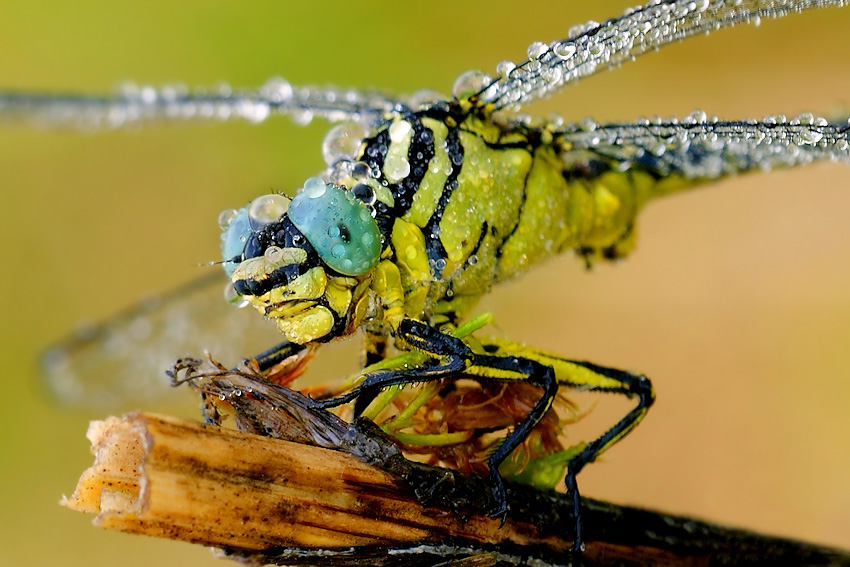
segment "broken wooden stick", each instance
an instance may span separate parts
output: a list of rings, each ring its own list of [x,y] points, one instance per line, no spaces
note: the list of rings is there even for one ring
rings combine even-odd
[[[400,546],[454,537],[482,543],[501,541],[522,545],[544,545],[558,552],[566,550],[570,542],[538,533],[533,527],[510,522],[500,529],[499,520],[478,516],[463,520],[443,510],[423,508],[399,479],[342,452],[248,434],[155,414],[137,413],[92,423],[89,432],[96,463],[83,475],[73,495],[61,503],[75,510],[98,514],[95,524],[105,528],[171,538],[220,547],[259,551],[282,547],[322,550],[355,546]]]
[[[254,564],[351,566],[355,565],[430,565],[456,558],[476,557],[476,565],[518,565],[533,558],[538,566],[570,564],[570,502],[561,495],[513,486],[509,487],[511,518],[504,524],[478,513],[464,517],[446,508],[445,499],[432,509],[421,506],[410,487],[432,484],[440,494],[476,494],[483,482],[411,462],[409,471],[390,454],[383,462],[392,474],[345,451],[290,442],[159,415],[136,413],[91,424],[89,434],[96,463],[84,473],[74,494],[61,502],[72,509],[96,514],[95,524],[104,528],[182,540],[222,548],[229,557]],[[588,535],[585,566],[627,563],[631,565],[750,565],[761,564],[850,565],[850,554],[801,543],[585,499],[583,503]],[[381,444],[367,433],[354,433],[356,443]]]

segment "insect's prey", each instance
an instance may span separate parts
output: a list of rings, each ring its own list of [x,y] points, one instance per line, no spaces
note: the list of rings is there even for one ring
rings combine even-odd
[[[313,411],[308,398],[286,387],[302,373],[304,366],[311,356],[307,350],[303,350],[279,362],[271,369],[264,372],[252,361],[244,361],[233,369],[229,369],[210,357],[203,359],[179,359],[168,372],[174,386],[186,384],[201,394],[205,421],[221,426],[226,417],[232,417],[236,430],[328,448],[342,448],[348,425],[331,413]]]
[[[758,120],[722,120],[699,111],[678,119],[651,118],[616,124],[529,119],[513,112],[522,105],[669,43],[720,28],[825,6],[844,6],[844,0],[757,1],[753,0],[656,0],[604,22],[576,26],[566,39],[530,45],[526,62],[500,64],[495,78],[474,71],[460,76],[449,99],[424,94],[395,98],[366,93],[347,96],[334,89],[295,89],[277,80],[258,90],[211,93],[148,89],[111,97],[0,95],[0,113],[66,125],[78,118],[114,126],[168,117],[265,119],[275,113],[298,117],[302,111],[337,123],[322,143],[327,169],[287,194],[263,195],[242,208],[225,211],[220,217],[222,262],[228,281],[225,295],[231,303],[252,307],[275,325],[287,343],[264,358],[263,373],[282,360],[284,383],[292,368],[303,369],[297,346],[312,354],[327,342],[362,334],[365,372],[314,391],[306,412],[352,404],[346,418],[369,417],[399,444],[420,452],[430,461],[485,475],[489,489],[488,514],[505,519],[511,515],[502,475],[535,478],[535,484],[551,489],[564,481],[572,501],[573,552],[581,552],[583,535],[576,474],[636,428],[656,399],[647,376],[558,355],[478,332],[490,320],[473,318],[479,300],[494,287],[557,255],[571,253],[587,266],[628,256],[635,246],[639,213],[655,199],[740,174],[826,161],[850,162],[850,124],[805,113],[793,118],[777,115]],[[576,390],[619,394],[634,401],[631,409],[597,438],[567,446],[557,430],[581,416],[566,396]]]
[[[396,411],[383,411],[373,420],[362,417],[346,421],[325,410],[304,394],[290,389],[293,381],[299,377],[312,355],[302,350],[263,372],[254,361],[244,361],[231,370],[211,358],[177,360],[168,373],[174,386],[187,385],[202,395],[204,415],[208,423],[223,426],[231,419],[234,429],[274,438],[343,451],[367,463],[392,472],[412,483],[415,479],[414,472],[401,472],[416,465],[404,463],[399,440],[404,450],[428,462],[464,472],[485,470],[486,457],[500,444],[490,434],[494,428],[506,429],[525,417],[519,400],[539,399],[539,392],[528,395],[526,384],[516,384],[517,394],[502,391],[499,396],[492,396],[492,383],[475,381],[472,376],[450,376],[439,385],[442,392],[412,389],[396,392],[391,404]],[[441,494],[423,478],[412,490],[429,501],[459,512],[484,514],[492,504],[483,483],[455,481],[457,491],[453,495]],[[535,443],[524,443],[524,462],[513,462],[511,468],[518,473],[527,467],[526,476],[541,482],[549,468],[529,464],[532,458],[564,450],[558,441],[564,425],[555,416],[536,432]],[[565,397],[557,401],[577,420],[582,416]],[[460,436],[444,431],[466,428]],[[554,484],[560,480],[562,470],[554,475]],[[441,409],[448,410],[446,416],[437,416]],[[444,433],[414,433],[439,430]],[[463,495],[464,489],[475,494]],[[550,444],[541,448],[541,442]]]

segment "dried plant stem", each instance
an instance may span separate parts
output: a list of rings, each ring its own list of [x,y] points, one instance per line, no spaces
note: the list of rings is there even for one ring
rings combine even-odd
[[[171,538],[220,547],[262,550],[276,547],[319,548],[402,545],[455,537],[478,542],[511,542],[518,545],[544,545],[556,551],[565,551],[570,543],[551,536],[539,537],[532,526],[510,522],[500,529],[498,520],[475,515],[464,521],[443,510],[423,508],[398,479],[341,452],[218,428],[158,415],[139,413],[92,423],[88,433],[96,463],[84,473],[73,495],[61,503],[75,510],[98,514],[95,523],[104,528]]]
[[[482,482],[397,459],[381,468],[365,464],[346,452],[245,433],[154,414],[136,413],[92,423],[88,433],[96,463],[83,474],[73,495],[61,502],[70,509],[97,514],[95,524],[105,528],[182,540],[222,548],[232,558],[255,564],[348,566],[449,565],[448,558],[474,555],[474,563],[460,561],[457,565],[495,566],[524,564],[532,558],[536,566],[568,565],[572,521],[569,501],[560,495],[509,486],[511,517],[501,528],[498,520],[475,514],[465,517],[445,510],[456,494],[474,508]],[[588,540],[583,565],[773,565],[777,564],[850,566],[850,554],[795,541],[765,536],[688,519],[586,499],[582,500]],[[412,496],[411,486],[430,486],[451,497],[439,507],[425,508]]]

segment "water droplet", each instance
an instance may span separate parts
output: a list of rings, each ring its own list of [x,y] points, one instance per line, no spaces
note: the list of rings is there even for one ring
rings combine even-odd
[[[328,132],[323,141],[322,146],[322,153],[326,163],[330,165],[342,159],[355,159],[362,143],[365,132],[361,125],[355,122],[347,122],[334,127]]]
[[[592,119],[586,116],[579,124],[582,131],[589,132],[593,132],[598,128],[598,124]]]
[[[243,308],[250,303],[242,296],[237,293],[232,282],[228,282],[224,287],[224,298],[226,302],[238,308]]]
[[[323,196],[327,189],[327,185],[319,177],[313,177],[306,180],[303,187],[303,191],[306,196],[313,199],[319,198]]]
[[[264,102],[244,100],[236,102],[235,114],[253,123],[259,123],[267,119],[271,111],[270,106]]]
[[[412,94],[408,99],[408,104],[413,110],[418,110],[430,107],[437,103],[446,99],[446,97],[437,91],[428,89],[423,89]]]
[[[810,125],[814,123],[815,119],[814,115],[810,113],[803,113],[794,118],[791,122],[791,124],[801,124]]]
[[[260,92],[263,97],[274,102],[283,102],[292,98],[293,90],[290,84],[282,78],[277,77],[269,80],[261,87]]]
[[[355,162],[351,170],[351,175],[354,180],[363,182],[368,180],[368,179],[372,178],[372,171],[368,163],[362,162]]]
[[[510,61],[503,61],[496,65],[496,72],[501,76],[507,76],[516,68],[516,64]]]
[[[221,230],[226,230],[238,215],[238,211],[235,209],[226,209],[220,213],[218,219],[218,223]]]
[[[138,99],[142,104],[146,104],[150,105],[155,103],[157,99],[157,92],[155,88],[149,85],[146,85],[141,88],[138,93]]]
[[[352,194],[357,198],[366,204],[370,206],[374,205],[376,201],[376,195],[374,190],[369,185],[361,183],[355,186],[352,190]]]
[[[312,120],[314,115],[312,111],[304,109],[299,109],[295,110],[292,110],[291,114],[290,114],[292,121],[301,126],[305,126],[309,124]]]
[[[395,143],[399,143],[403,141],[408,134],[412,131],[412,126],[407,120],[399,120],[392,123],[389,128],[388,131],[391,141]]]
[[[340,159],[327,168],[323,174],[321,175],[322,179],[329,183],[339,185],[345,185],[347,181],[351,178],[351,174],[353,166],[353,161],[346,159]]]
[[[249,207],[248,217],[252,227],[256,227],[268,224],[277,221],[287,211],[290,201],[289,199],[279,194],[269,194],[254,199]]]
[[[480,71],[467,71],[459,76],[456,80],[452,88],[452,95],[455,99],[462,100],[478,93],[492,82],[492,78]]]
[[[283,256],[283,252],[281,248],[276,246],[269,246],[264,253],[264,258],[269,262],[274,264],[278,263],[282,260]]]
[[[406,157],[398,155],[391,155],[386,158],[383,169],[386,177],[391,183],[396,183],[409,175],[410,171],[410,164]]]
[[[800,139],[802,143],[811,145],[816,144],[823,138],[823,134],[815,130],[802,130],[800,133]]]
[[[567,41],[560,41],[552,46],[552,53],[553,53],[562,59],[568,59],[574,55],[576,51],[576,47],[574,43]]]
[[[682,119],[682,124],[701,124],[707,122],[707,116],[705,112],[701,110],[695,110]]]
[[[528,58],[534,60],[538,59],[544,55],[549,49],[547,45],[541,42],[534,42],[529,46],[527,50],[527,54]]]

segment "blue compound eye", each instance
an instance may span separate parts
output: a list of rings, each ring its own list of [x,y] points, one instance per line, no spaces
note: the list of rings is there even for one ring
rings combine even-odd
[[[367,273],[378,261],[381,250],[381,241],[379,229],[368,208],[352,194],[337,187],[325,184],[320,178],[310,178],[304,185],[304,189],[292,199],[288,212],[289,220],[307,239],[322,260],[332,269],[344,275],[357,276]]]
[[[229,210],[222,213],[219,220],[222,228],[221,243],[223,266],[228,277],[232,276],[244,251],[245,245],[252,233],[248,213],[248,207],[237,210]]]

